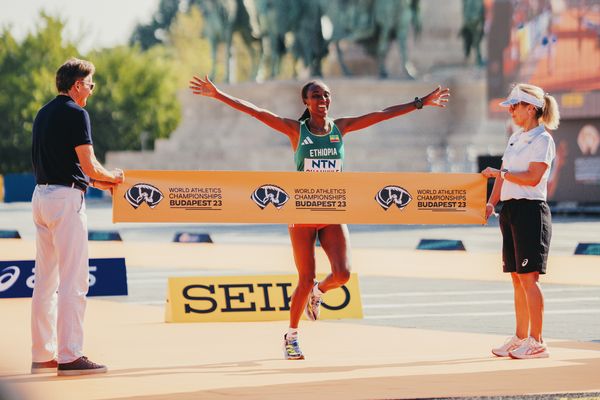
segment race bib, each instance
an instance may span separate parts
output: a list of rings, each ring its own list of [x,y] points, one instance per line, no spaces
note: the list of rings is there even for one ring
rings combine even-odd
[[[342,172],[342,160],[338,159],[316,159],[304,158],[304,172]]]

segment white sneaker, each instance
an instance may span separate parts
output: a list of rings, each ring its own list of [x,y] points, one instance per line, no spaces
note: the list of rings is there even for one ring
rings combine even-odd
[[[509,351],[509,356],[514,359],[522,359],[545,358],[549,358],[549,353],[546,344],[543,342],[539,342],[535,339],[533,337],[529,337],[523,341],[519,347],[513,350]]]
[[[285,334],[283,344],[284,358],[287,360],[304,360],[304,356],[299,346],[298,340],[298,336],[288,339],[286,334]]]
[[[518,348],[526,339],[520,339],[516,335],[506,339],[506,340],[502,346],[492,349],[493,354],[499,357],[509,357],[509,353],[510,351]]]

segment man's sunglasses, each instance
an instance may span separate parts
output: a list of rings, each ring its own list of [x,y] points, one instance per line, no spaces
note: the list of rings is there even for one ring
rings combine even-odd
[[[80,82],[84,84],[85,85],[86,85],[91,89],[89,90],[93,90],[95,87],[95,83],[91,82],[90,84],[90,82],[86,82],[82,80]]]

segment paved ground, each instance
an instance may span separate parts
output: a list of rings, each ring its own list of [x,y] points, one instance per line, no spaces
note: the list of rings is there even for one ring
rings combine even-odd
[[[28,375],[28,300],[2,300],[0,314],[6,324],[0,346],[0,379],[32,398],[157,399],[226,398],[435,398],[453,396],[482,396],[522,398],[526,394],[537,394],[537,398],[597,398],[600,385],[596,372],[600,367],[600,299],[600,270],[594,256],[570,256],[578,242],[597,241],[600,233],[600,218],[555,218],[551,264],[543,286],[546,294],[545,334],[553,350],[551,359],[520,363],[505,362],[489,356],[489,348],[513,330],[511,286],[504,275],[498,272],[500,237],[495,219],[487,227],[461,227],[351,226],[355,269],[359,273],[365,319],[303,325],[303,342],[311,358],[301,366],[280,361],[278,340],[286,322],[246,324],[240,333],[230,324],[163,324],[166,277],[173,276],[241,275],[268,273],[289,273],[294,268],[285,227],[274,225],[162,225],[110,224],[110,210],[105,203],[91,203],[88,211],[90,229],[118,229],[124,243],[90,243],[92,257],[125,256],[128,264],[129,297],[92,298],[88,314],[86,346],[91,355],[109,364],[112,372],[102,377],[63,380],[52,376],[34,377]],[[33,258],[33,231],[28,203],[0,205],[0,229],[18,229],[25,239],[0,246],[0,258]],[[468,252],[425,252],[413,250],[420,238],[462,239]],[[210,232],[216,245],[171,245],[175,231]],[[321,271],[328,265],[322,253],[317,254]],[[516,386],[507,388],[505,380],[515,380]]]
[[[433,329],[461,332],[487,333],[503,335],[514,330],[514,317],[512,297],[512,288],[508,283],[455,280],[389,278],[365,277],[361,282],[363,305],[365,315],[363,323],[406,328]],[[551,285],[543,285],[546,303],[545,322],[545,335],[549,337],[600,342],[600,287],[595,286]]]
[[[0,344],[0,375],[5,383],[32,399],[167,399],[171,400],[240,398],[245,399],[395,399],[485,396],[512,396],[518,398],[525,394],[600,392],[597,372],[600,367],[600,344],[546,338],[553,352],[549,359],[521,361],[493,357],[489,352],[489,344],[502,340],[504,336],[363,325],[353,321],[304,323],[301,339],[307,359],[300,362],[282,361],[280,343],[285,322],[177,324],[162,323],[163,311],[157,307],[125,304],[96,298],[89,301],[86,322],[86,349],[90,358],[107,363],[110,369],[108,374],[75,378],[28,374],[28,299],[18,299],[0,303],[1,315],[12,324],[3,327],[3,340]]]
[[[377,325],[501,334],[511,331],[513,326],[512,291],[509,282],[485,282],[466,280],[457,275],[455,280],[447,280],[383,277],[364,277],[361,281],[365,315],[364,323]],[[104,201],[89,202],[88,211],[90,229],[118,230],[125,241],[156,242],[169,243],[177,231],[208,232],[216,243],[233,244],[250,243],[290,245],[286,227],[281,225],[247,225],[131,224],[112,224],[110,204]],[[422,238],[458,239],[463,241],[469,253],[500,253],[500,235],[496,219],[492,218],[488,226],[469,226],[457,227],[439,226],[357,225],[351,226],[351,239],[355,248],[377,248],[414,249]],[[550,285],[545,288],[547,307],[545,324],[547,336],[580,340],[600,340],[600,289],[593,287]],[[172,267],[153,270],[151,274],[144,268],[133,266],[128,271],[131,295],[123,301],[143,304],[163,306],[165,295],[165,281],[168,276],[189,275],[190,269],[179,270]],[[578,242],[592,242],[600,240],[600,217],[555,217],[552,255],[571,255]],[[18,229],[25,240],[34,240],[34,234],[29,203],[13,203],[0,206],[0,229]],[[196,269],[193,273],[197,275],[230,275],[241,274],[237,269],[213,271]]]

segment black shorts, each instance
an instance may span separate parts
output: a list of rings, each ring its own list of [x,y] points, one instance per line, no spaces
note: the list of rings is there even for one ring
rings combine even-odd
[[[502,254],[503,258],[503,272],[516,272],[520,274],[534,272],[545,274],[552,231],[551,214],[547,202],[538,200],[515,199],[504,202],[499,219],[499,223],[503,238]]]

